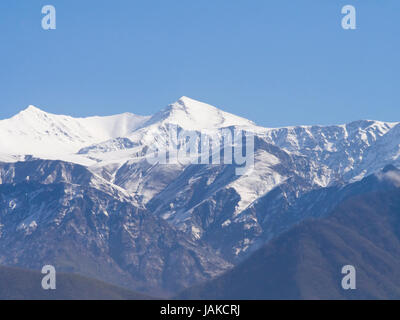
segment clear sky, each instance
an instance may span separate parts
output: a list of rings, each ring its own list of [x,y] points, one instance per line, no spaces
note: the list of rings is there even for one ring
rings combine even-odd
[[[250,119],[263,126],[279,126],[303,124],[335,124],[360,119],[400,121],[400,64],[399,60],[400,38],[400,0],[392,0],[149,0],[0,0],[0,118],[9,117],[32,103],[46,111],[76,116],[105,115],[126,112],[141,114],[152,114],[183,95],[209,103],[228,111]],[[57,30],[45,31],[41,28],[42,5],[53,4],[57,11]],[[357,12],[357,30],[344,30],[341,26],[341,8],[347,4],[355,5]]]

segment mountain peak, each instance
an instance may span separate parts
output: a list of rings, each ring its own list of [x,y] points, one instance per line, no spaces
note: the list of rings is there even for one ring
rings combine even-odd
[[[40,112],[41,113],[45,112],[43,111],[37,107],[33,105],[29,105],[27,108],[22,111],[23,112],[28,112],[32,113],[32,112],[36,113]]]
[[[234,126],[254,126],[253,122],[244,118],[223,111],[209,104],[184,96],[183,96],[176,101],[157,113],[148,121],[147,125],[161,122],[165,122],[178,125],[185,129],[192,130],[213,129]]]
[[[198,103],[201,101],[196,100],[186,96],[181,96],[183,97],[179,98],[177,102],[180,102],[184,104],[189,104],[195,102],[193,103]]]
[[[197,109],[203,111],[211,110],[214,111],[221,111],[216,107],[206,103],[186,96],[183,96],[174,103],[169,106],[176,106],[178,105],[185,108],[190,109]]]
[[[38,116],[49,115],[46,112],[33,105],[29,105],[28,107],[19,112],[16,116],[16,117],[27,116]]]
[[[187,112],[191,111],[196,112],[215,112],[222,111],[217,108],[213,106],[203,102],[184,96],[180,98],[174,103],[169,106],[169,109],[182,109],[187,111]]]

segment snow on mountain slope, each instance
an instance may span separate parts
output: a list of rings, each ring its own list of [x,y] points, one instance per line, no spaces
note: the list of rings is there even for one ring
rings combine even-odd
[[[212,134],[222,128],[237,127],[254,132],[257,136],[287,152],[307,157],[322,174],[315,174],[315,183],[325,186],[341,177],[346,180],[359,179],[366,174],[385,165],[387,161],[395,161],[399,155],[395,133],[389,134],[392,130],[396,131],[396,123],[387,123],[375,121],[358,121],[346,125],[328,126],[304,126],[269,129],[256,126],[253,122],[220,110],[212,106],[183,96],[174,103],[152,116],[144,117],[127,113],[108,117],[73,118],[68,116],[50,114],[31,106],[10,119],[0,121],[0,133],[2,137],[0,141],[0,160],[10,162],[21,160],[27,154],[46,159],[62,160],[92,166],[97,170],[102,167],[114,167],[111,177],[126,163],[143,162],[145,150],[150,146],[155,146],[160,149],[167,148],[170,125],[175,125],[184,130],[208,132]],[[257,170],[250,176],[238,178],[232,185],[242,196],[242,209],[259,196],[279,184],[281,180],[265,161],[279,161],[265,153],[256,160]],[[378,163],[374,160],[375,148],[384,149],[386,145],[385,155],[392,151],[393,156]],[[270,171],[270,178],[266,178],[265,174]]]
[[[244,254],[254,244],[260,230],[257,216],[252,211],[249,215],[244,213],[249,206],[282,184],[295,184],[292,188],[295,196],[321,186],[318,182],[323,174],[313,165],[312,161],[301,155],[289,153],[267,142],[259,136],[255,138],[255,167],[250,174],[239,176],[235,175],[235,165],[216,166],[210,165],[204,166],[190,165],[147,204],[149,209],[183,231],[191,234],[196,239],[206,239],[218,250],[224,253],[228,259]],[[228,226],[230,230],[235,230],[228,236],[233,238],[228,241],[226,237],[222,240],[220,235],[225,234]]]
[[[220,110],[207,104],[196,101],[186,97],[183,97],[176,102],[168,106],[153,116],[140,116],[128,113],[113,116],[80,118],[75,118],[68,116],[51,114],[31,106],[9,119],[0,121],[0,133],[2,137],[0,142],[1,160],[14,161],[18,156],[31,155],[41,158],[55,160],[62,160],[77,163],[88,166],[101,162],[106,164],[118,162],[121,166],[124,162],[134,159],[140,160],[143,155],[143,148],[152,145],[163,148],[168,144],[166,140],[171,125],[177,125],[180,129],[199,131],[207,130],[214,132],[221,128],[232,126],[255,127],[254,123],[248,120]]]
[[[160,164],[150,165],[144,158],[140,161],[128,161],[116,170],[113,179],[113,183],[120,186],[129,192],[138,196],[140,201],[144,204],[148,203],[152,198],[161,192],[173,181],[181,174],[184,169],[184,166],[178,164],[174,165],[166,165]]]
[[[73,118],[68,116],[50,114],[31,106],[10,119],[0,121],[0,160],[7,162],[23,161],[27,153],[39,158],[67,161],[84,165],[130,192],[140,195],[145,203],[149,201],[183,171],[187,166],[181,165],[174,168],[167,166],[155,167],[148,164],[144,156],[149,146],[155,146],[160,149],[167,149],[171,125],[176,125],[178,129],[216,134],[220,128],[233,127],[244,129],[255,133],[258,138],[281,149],[289,154],[306,157],[310,162],[307,172],[315,185],[324,186],[341,179],[348,181],[360,179],[365,175],[381,168],[391,161],[396,161],[400,154],[396,131],[398,131],[396,123],[387,123],[375,121],[357,121],[346,125],[328,126],[306,126],[275,128],[266,128],[258,127],[251,121],[220,110],[210,105],[185,97],[183,97],[152,116],[139,116],[128,113],[106,117]],[[250,174],[235,178],[223,187],[236,189],[241,198],[236,210],[238,214],[259,197],[283,182],[288,176],[279,174],[275,168],[282,160],[264,150],[257,150],[255,160],[255,170]],[[385,154],[379,157],[380,161],[375,158],[377,154]],[[166,178],[157,180],[157,176],[163,176]]]
[[[396,124],[395,126],[378,140],[370,147],[366,149],[360,162],[358,167],[354,171],[354,176],[361,177],[377,172],[388,164],[396,165],[395,166],[400,168],[400,124]]]
[[[131,206],[149,213],[142,224],[140,219],[131,225],[120,224],[113,240],[121,239],[123,245],[138,241],[137,252],[139,256],[150,247],[139,244],[143,239],[157,242],[156,251],[161,242],[153,238],[159,233],[149,219],[165,224],[169,240],[177,230],[183,231],[191,249],[205,244],[228,261],[236,262],[289,226],[307,218],[308,208],[316,201],[315,194],[324,196],[332,188],[337,188],[375,172],[390,164],[400,164],[400,124],[366,120],[357,121],[345,125],[323,126],[304,126],[280,128],[262,128],[247,120],[186,97],[182,98],[152,116],[143,117],[127,113],[108,117],[73,118],[68,116],[50,114],[31,106],[10,119],[0,121],[0,171],[0,185],[10,185],[23,200],[24,192],[14,185],[37,184],[38,189],[56,189],[59,184],[72,191],[64,198],[66,208],[79,199],[96,215],[87,216],[96,221],[117,219],[119,209],[97,205],[104,200],[95,197],[110,198],[124,206]],[[239,177],[235,172],[236,164],[175,164],[149,163],[144,155],[151,146],[166,151],[170,144],[170,131],[173,127],[196,134],[205,133],[222,138],[220,128],[241,129],[255,133],[254,154],[255,158],[254,169]],[[145,262],[152,268],[162,270],[158,254]],[[183,255],[182,266],[190,277],[191,260],[189,255]],[[172,259],[181,257],[181,253],[165,258],[172,263],[167,270],[181,272]],[[36,232],[29,219],[20,221],[27,232]],[[16,204],[13,191],[9,198],[3,200],[13,211]],[[125,267],[131,268],[131,260],[140,261],[127,250]],[[149,230],[142,238],[137,235],[137,225]],[[51,206],[45,206],[45,212],[37,211],[45,221],[46,213],[51,213]],[[337,200],[333,195],[328,202],[331,208]],[[123,219],[133,220],[138,217],[129,213]],[[326,203],[322,202],[316,211],[320,214]],[[28,201],[21,212],[27,211],[32,205]],[[53,204],[58,202],[58,193],[54,193]],[[45,205],[48,199],[43,195],[40,199]],[[78,211],[83,208],[77,202],[74,207]],[[88,236],[82,226],[82,239]],[[200,261],[209,254],[199,254]],[[137,274],[137,269],[130,269],[131,274]],[[199,280],[207,278],[199,272]],[[154,278],[149,272],[145,277]],[[61,161],[44,161],[48,159]]]
[[[271,129],[267,129],[263,132],[257,129],[255,156],[255,168],[251,174],[237,177],[232,180],[219,181],[220,188],[211,193],[205,193],[204,198],[194,203],[190,201],[182,208],[183,199],[192,199],[192,188],[187,181],[182,181],[180,186],[175,186],[176,193],[169,198],[167,193],[161,193],[157,198],[165,197],[164,203],[172,202],[174,206],[169,209],[158,204],[156,211],[175,223],[184,225],[183,229],[190,230],[190,222],[201,234],[206,231],[190,216],[201,208],[202,215],[208,215],[205,204],[212,208],[219,191],[233,189],[239,196],[239,201],[234,200],[225,202],[226,207],[231,207],[234,203],[235,209],[230,212],[230,217],[226,215],[226,209],[223,215],[227,220],[222,223],[229,225],[234,222],[245,222],[245,228],[249,228],[253,224],[254,216],[247,216],[242,214],[250,206],[259,199],[280,185],[293,178],[304,179],[304,183],[294,186],[293,195],[297,196],[314,188],[320,188],[339,183],[359,180],[366,175],[376,172],[389,163],[395,163],[400,162],[399,126],[394,123],[387,123],[365,120],[344,125],[321,127],[323,126],[305,126]],[[247,248],[251,242],[248,238],[242,247]]]
[[[127,138],[121,138],[119,137],[114,139],[110,140],[97,144],[86,147],[78,151],[78,154],[90,154],[105,153],[122,150],[131,149],[135,147],[135,145],[132,141]]]
[[[47,113],[33,106],[27,108],[10,119],[0,121],[0,134],[2,138],[0,141],[0,149],[2,153],[13,155],[24,155],[29,154],[41,157],[59,157],[59,160],[64,160],[63,156],[75,153],[80,149],[91,144],[102,142],[106,140],[127,135],[145,122],[148,118],[127,113],[119,115],[104,117],[74,118],[67,116]]]
[[[156,123],[166,123],[176,124],[183,128],[182,129],[199,131],[209,129],[215,129],[233,126],[255,126],[255,124],[251,121],[223,111],[215,107],[208,104],[191,99],[187,97],[183,96],[176,102],[170,105],[150,118],[144,126],[149,126]]]
[[[140,206],[134,197],[124,189],[118,186],[113,184],[100,176],[95,174],[83,166],[67,162],[59,161],[52,161],[37,159],[31,159],[27,161],[21,161],[13,163],[4,163],[0,162],[0,184],[13,184],[25,182],[30,182],[34,181],[43,184],[48,184],[67,183],[73,185],[80,185],[86,187],[91,187],[108,194],[122,201],[131,203],[140,208]]]
[[[176,102],[168,106],[153,116],[140,127],[127,136],[131,148],[120,147],[116,150],[115,141],[111,140],[84,148],[79,153],[86,153],[89,158],[98,162],[90,168],[96,172],[108,175],[116,184],[125,188],[130,192],[140,194],[144,204],[160,192],[188,166],[180,164],[162,165],[150,165],[145,158],[146,151],[150,146],[162,150],[167,150],[171,142],[170,135],[173,130],[183,130],[197,134],[203,133],[212,135],[222,140],[220,129],[236,127],[250,131],[261,130],[254,123],[248,120],[220,110],[212,106],[183,96]]]
[[[251,121],[223,111],[212,106],[186,97],[182,97],[176,102],[169,105],[165,108],[151,117],[143,126],[128,136],[130,140],[137,144],[156,147],[160,150],[166,149],[169,144],[170,134],[174,126],[179,130],[184,130],[198,133],[213,134],[218,134],[219,130],[223,128],[234,127],[238,127],[252,131],[256,130],[256,125]]]
[[[206,242],[230,261],[237,261],[287,227],[289,223],[307,218],[300,215],[296,216],[297,204],[302,198],[301,208],[306,208],[314,199],[304,199],[305,194],[331,186],[346,184],[360,179],[383,168],[388,164],[400,164],[400,124],[366,120],[362,120],[343,125],[321,126],[304,126],[277,128],[263,128],[246,119],[238,117],[201,102],[183,97],[152,116],[143,117],[127,113],[108,117],[73,118],[68,116],[50,114],[31,106],[10,119],[0,121],[0,162],[19,162],[15,165],[1,165],[0,180],[9,182],[30,180],[45,183],[60,182],[92,187],[104,193],[148,210],[154,215],[164,219],[175,228],[185,232],[195,242]],[[220,129],[224,128],[245,130],[255,133],[255,167],[242,176],[235,175],[235,165],[152,164],[144,157],[151,146],[165,151],[170,145],[170,128],[178,130],[209,134],[222,139]],[[38,158],[56,160],[84,165],[88,169],[57,162],[42,164],[28,155]]]
[[[375,147],[383,137],[395,127],[397,123],[387,123],[378,121],[364,120],[360,120],[345,125],[327,126],[303,126],[272,129],[267,130],[265,140],[289,152],[299,154],[307,157],[321,167],[326,168],[326,175],[324,181],[321,181],[325,186],[340,177],[346,180],[361,179],[367,172],[360,176],[358,175],[364,170],[359,170],[364,158],[364,153],[373,151]]]
[[[176,293],[185,288],[210,279],[229,269],[231,265],[222,259],[207,245],[193,242],[188,236],[179,232],[164,221],[156,217],[149,212],[111,194],[90,186],[63,182],[46,184],[32,180],[0,184],[0,264],[36,269],[40,269],[43,265],[51,263],[58,271],[66,271],[87,275],[140,291],[150,291],[168,294]],[[52,161],[42,161],[46,167],[60,166]],[[78,171],[86,171],[78,167]]]
[[[106,173],[111,182],[115,182],[133,194],[140,194],[144,202],[149,200],[163,189],[177,171],[182,170],[183,166],[172,166],[157,168],[150,166],[143,157],[147,147],[155,145],[161,149],[168,147],[169,130],[171,125],[176,125],[181,129],[214,132],[223,127],[238,126],[249,128],[255,127],[253,122],[222,111],[212,106],[183,96],[176,102],[168,106],[158,113],[151,117],[144,117],[131,114],[125,114],[108,117],[73,118],[68,116],[49,114],[33,106],[29,107],[10,119],[0,121],[0,133],[5,138],[0,141],[0,160],[7,162],[23,161],[24,155],[29,154],[41,159],[61,160],[84,165],[90,167],[95,172]],[[162,176],[166,179],[156,179]]]
[[[277,172],[274,168],[281,163],[281,160],[274,155],[264,150],[259,150],[254,154],[255,158],[254,173],[249,175],[243,175],[228,185],[228,187],[231,187],[236,190],[241,197],[241,199],[236,208],[235,213],[240,213],[245,209],[253,202],[270,190],[284,181],[288,177]]]
[[[400,161],[399,127],[397,123],[362,120],[343,125],[325,126],[304,126],[277,128],[263,128],[256,125],[251,121],[220,110],[212,106],[186,97],[183,97],[152,116],[139,116],[128,113],[106,117],[73,118],[68,116],[50,114],[31,106],[10,119],[0,121],[0,160],[6,162],[24,161],[27,154],[44,159],[61,160],[84,165],[111,183],[117,185],[141,199],[142,203],[146,204],[158,195],[162,195],[164,204],[157,203],[157,212],[174,220],[172,212],[178,213],[182,217],[192,213],[195,207],[210,200],[220,191],[233,189],[239,197],[233,213],[236,217],[259,198],[295,175],[307,181],[307,186],[324,187],[339,181],[353,181],[382,168],[389,163]],[[223,128],[239,128],[255,133],[257,143],[255,153],[255,170],[242,176],[218,176],[214,182],[209,181],[208,191],[200,194],[194,202],[189,200],[198,180],[195,176],[186,176],[185,170],[191,166],[182,164],[176,165],[149,164],[145,159],[146,149],[154,146],[161,150],[165,150],[169,147],[170,130],[173,125],[178,129],[199,133],[217,134],[221,140],[219,130]],[[211,174],[209,170],[200,166],[199,170],[189,171],[193,174]],[[166,190],[176,190],[180,195],[179,200],[174,193]],[[182,203],[181,208],[177,211],[177,200]]]

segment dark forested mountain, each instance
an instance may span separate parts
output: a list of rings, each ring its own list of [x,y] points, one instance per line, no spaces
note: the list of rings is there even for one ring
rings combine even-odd
[[[179,298],[194,299],[400,299],[400,191],[398,183],[400,175],[396,169],[387,167],[381,174],[369,177],[358,183],[352,184],[336,193],[337,197],[341,196],[344,200],[325,218],[307,220],[284,232],[250,256],[247,260],[217,279],[183,292]],[[353,265],[356,269],[356,290],[344,290],[341,286],[343,275],[341,271],[344,265]]]
[[[108,284],[101,281],[88,278],[78,275],[62,273],[58,273],[56,279],[56,290],[42,290],[41,282],[44,275],[37,271],[6,267],[0,267],[0,300],[149,300],[151,297],[133,292],[126,289]]]

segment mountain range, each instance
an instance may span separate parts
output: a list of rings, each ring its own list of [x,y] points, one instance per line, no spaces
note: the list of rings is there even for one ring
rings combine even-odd
[[[129,113],[105,117],[73,118],[68,116],[49,114],[32,105],[11,118],[0,121],[0,264],[39,270],[44,264],[52,264],[60,271],[76,273],[156,296],[172,296],[193,286],[197,292],[185,293],[185,297],[207,297],[200,288],[213,282],[219,287],[230,288],[221,284],[241,278],[241,270],[263,270],[268,259],[286,259],[296,268],[296,257],[289,256],[280,246],[290,238],[302,243],[303,228],[310,230],[309,236],[316,244],[322,236],[313,231],[326,229],[327,234],[340,227],[329,220],[338,216],[338,207],[353,197],[359,196],[360,207],[367,192],[395,192],[397,175],[394,167],[389,170],[387,165],[400,166],[400,124],[368,120],[356,121],[345,125],[266,128],[258,126],[252,121],[230,114],[210,105],[183,97],[152,116],[140,116]],[[220,129],[241,130],[254,134],[254,167],[241,175],[236,175],[237,164],[150,163],[145,156],[150,147],[167,152],[171,126],[181,131],[220,137]],[[300,298],[317,296],[314,291],[307,295],[299,286],[297,294],[280,296]],[[247,293],[246,288],[239,287],[230,289],[232,297],[237,292]],[[215,297],[230,297],[228,291],[216,290]],[[244,297],[272,297],[255,293]],[[272,264],[270,273],[278,272]],[[390,178],[390,188],[384,182]],[[376,213],[370,215],[372,224]],[[383,227],[376,232],[385,232]]]

